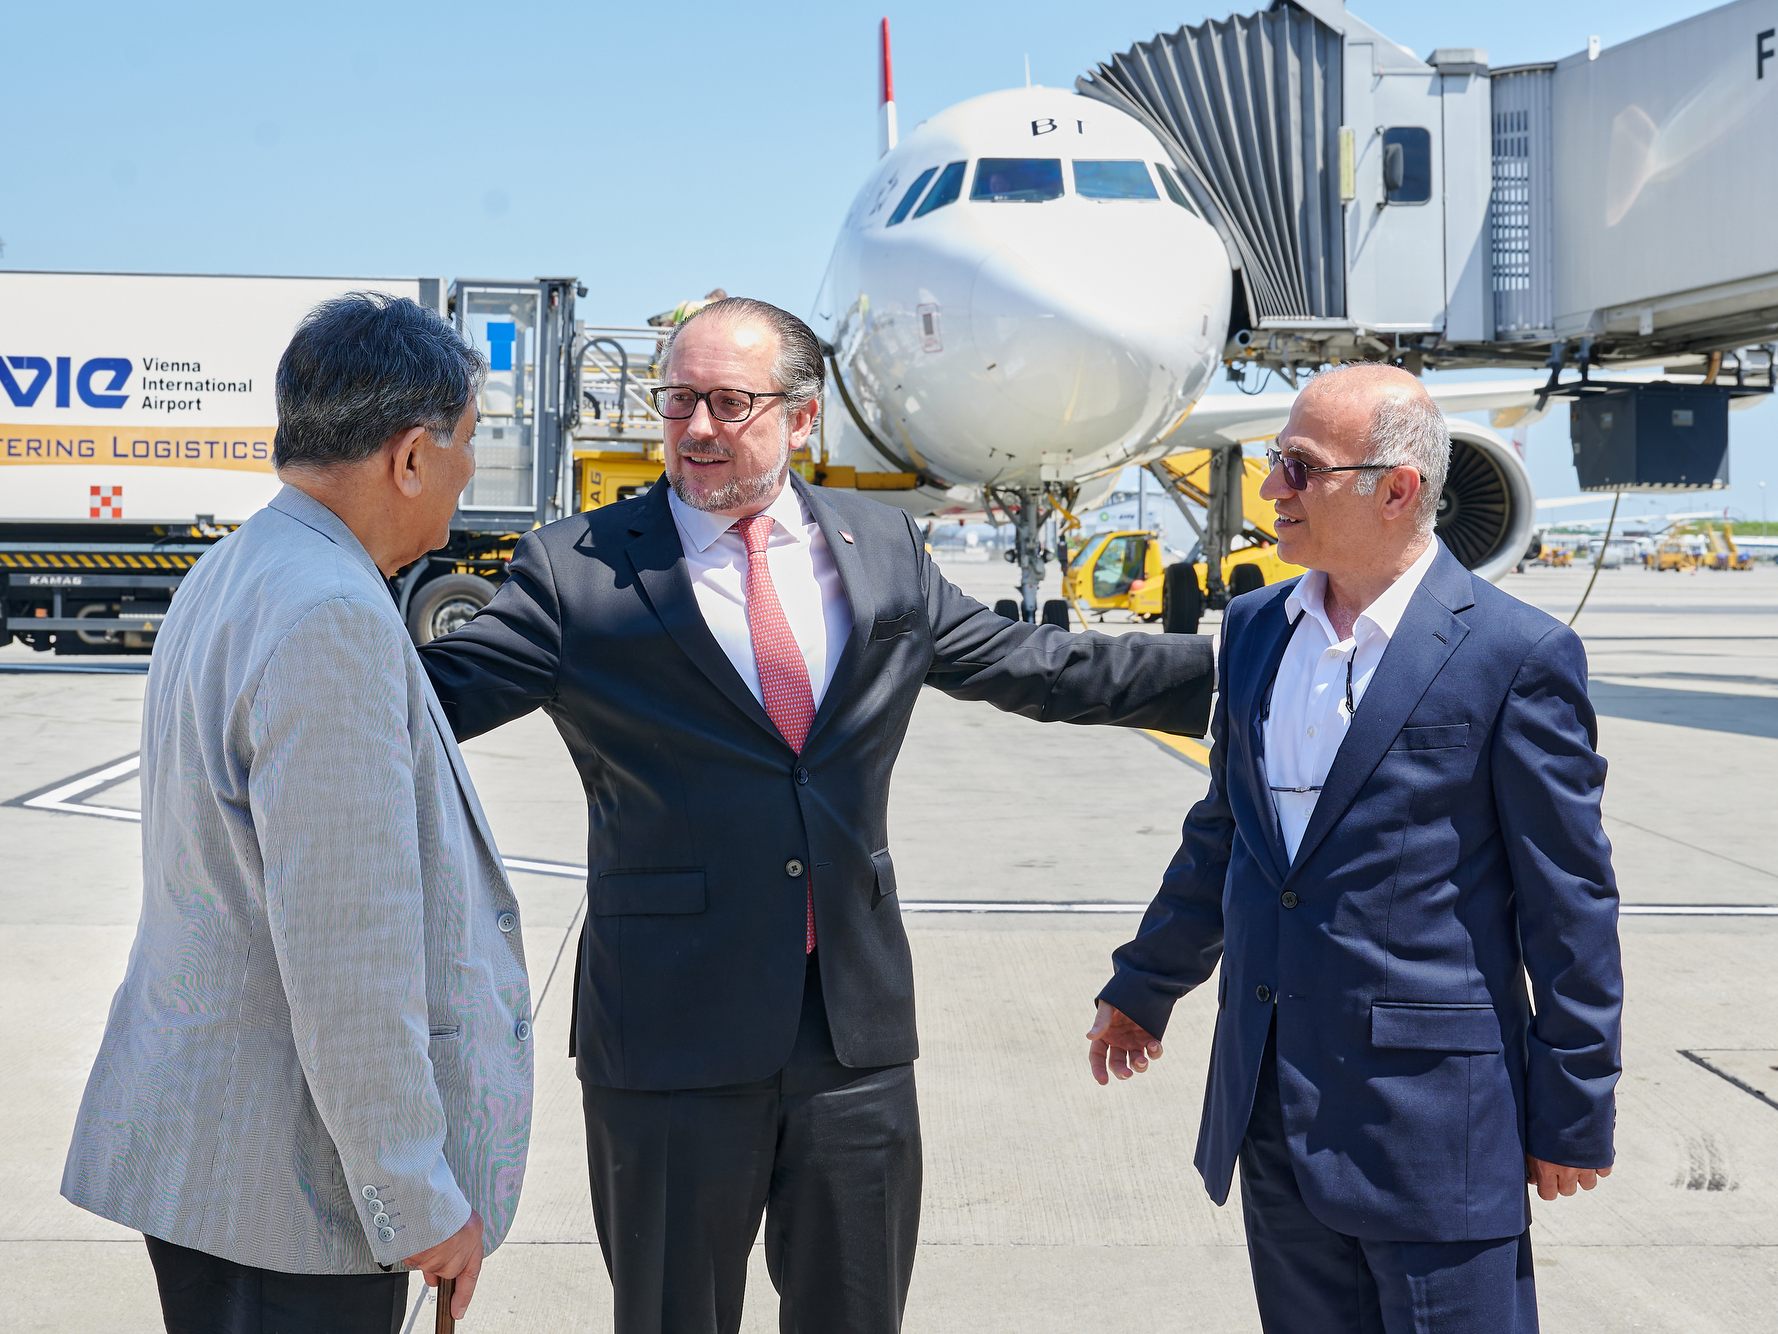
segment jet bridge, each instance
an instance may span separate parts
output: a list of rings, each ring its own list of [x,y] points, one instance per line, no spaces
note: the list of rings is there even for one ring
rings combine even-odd
[[[1483,50],[1447,47],[1420,59],[1347,11],[1339,0],[1276,0],[1269,9],[1159,35],[1102,64],[1076,87],[1137,117],[1163,138],[1194,208],[1221,233],[1237,276],[1226,360],[1286,373],[1351,359],[1393,359],[1409,367],[1550,366],[1552,393],[1562,368],[1655,362],[1703,373],[1709,399],[1771,390],[1778,309],[1778,147],[1768,130],[1778,109],[1778,0],[1739,0],[1609,49],[1596,46],[1554,62],[1491,70]],[[1594,438],[1614,421],[1636,421],[1643,456],[1658,425],[1646,412],[1590,413]],[[1613,456],[1612,487],[1637,483],[1621,464],[1639,451],[1596,445]],[[1666,425],[1727,418],[1688,401]],[[1700,484],[1667,468],[1653,485]]]

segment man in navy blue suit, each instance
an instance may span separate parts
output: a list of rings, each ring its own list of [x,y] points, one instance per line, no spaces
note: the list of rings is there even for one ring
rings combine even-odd
[[[1604,777],[1580,640],[1569,629],[1470,574],[1433,536],[1450,447],[1444,417],[1414,377],[1385,366],[1354,366],[1317,376],[1296,402],[1262,492],[1277,508],[1280,554],[1310,572],[1233,601],[1225,616],[1208,794],[1187,815],[1181,843],[1135,938],[1117,951],[1089,1038],[1092,1071],[1101,1084],[1147,1069],[1175,1001],[1221,966],[1216,1024],[1196,1164],[1214,1201],[1225,1202],[1238,1158],[1251,1266],[1265,1330],[1523,1334],[1536,1329],[1527,1183],[1547,1201],[1591,1187],[1611,1169],[1622,990],[1615,883],[1599,808]]]

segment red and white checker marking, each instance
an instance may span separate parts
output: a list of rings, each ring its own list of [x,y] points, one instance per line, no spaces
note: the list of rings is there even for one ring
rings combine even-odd
[[[105,518],[112,519],[123,519],[123,485],[107,487],[94,485],[89,488],[89,517],[95,519]]]

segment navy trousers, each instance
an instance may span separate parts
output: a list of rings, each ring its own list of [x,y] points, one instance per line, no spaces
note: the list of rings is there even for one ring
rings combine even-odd
[[[386,1334],[399,1334],[406,1310],[409,1274],[401,1270],[385,1274],[289,1274],[247,1266],[146,1235],[145,1240],[156,1277],[167,1334]]]
[[[1538,1329],[1529,1232],[1509,1238],[1459,1242],[1378,1241],[1344,1235],[1325,1226],[1308,1209],[1298,1188],[1285,1136],[1277,1077],[1274,1034],[1268,1037],[1250,1123],[1238,1157],[1249,1254],[1263,1330],[1271,1334],[1534,1334]]]

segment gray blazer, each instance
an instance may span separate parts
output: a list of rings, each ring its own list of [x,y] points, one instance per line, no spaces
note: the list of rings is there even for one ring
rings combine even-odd
[[[509,1229],[524,1172],[532,1093],[531,1009],[514,897],[453,737],[377,568],[343,522],[303,492],[289,488],[205,556],[183,582],[157,641],[143,709],[143,903],[139,928],[78,1116],[61,1190],[72,1203],[149,1235],[249,1265],[295,1273],[370,1273],[445,1240],[477,1209],[490,1251]]]

